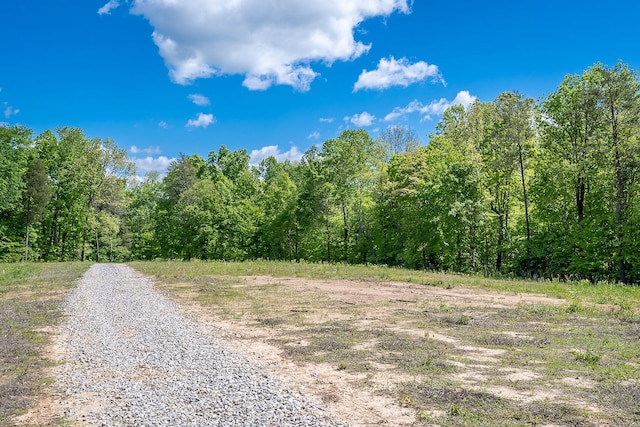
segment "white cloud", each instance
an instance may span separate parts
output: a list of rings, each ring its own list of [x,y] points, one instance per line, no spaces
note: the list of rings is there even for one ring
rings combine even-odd
[[[320,138],[320,133],[316,131],[313,132],[307,136],[307,139],[316,139],[316,140]]]
[[[8,106],[6,102],[4,104],[6,108],[3,111],[5,118],[9,119],[12,116],[17,115],[20,111],[19,109],[15,109],[15,108],[9,105]]]
[[[403,116],[418,112],[422,116],[421,120],[423,121],[432,119],[431,115],[442,115],[446,109],[454,105],[462,105],[466,108],[473,103],[478,97],[473,96],[467,91],[460,91],[456,96],[453,101],[450,101],[445,98],[434,100],[430,103],[426,105],[416,100],[414,100],[405,107],[397,107],[390,113],[385,116],[384,121],[393,121]]]
[[[169,125],[164,121],[160,121],[158,124],[158,126],[164,129],[168,129]]]
[[[139,174],[143,175],[151,171],[158,171],[162,175],[164,175],[168,169],[169,165],[177,159],[173,158],[169,158],[165,156],[161,156],[157,157],[148,156],[143,158],[134,158],[133,160],[136,165]]]
[[[475,102],[478,98],[475,96],[471,95],[469,91],[460,91],[456,96],[452,102],[451,104],[454,105],[462,105],[466,108],[468,107]]]
[[[102,15],[105,14],[109,15],[110,14],[112,9],[118,8],[120,4],[119,0],[111,0],[103,6],[98,10],[98,14]]]
[[[372,115],[367,112],[363,112],[363,113],[345,117],[345,121],[349,122],[355,125],[360,127],[364,127],[372,125],[376,118],[376,117]]]
[[[206,106],[210,105],[210,100],[206,96],[199,94],[192,94],[188,95],[188,97],[195,105],[202,106]]]
[[[380,90],[395,86],[401,86],[406,87],[412,84],[423,81],[429,78],[434,82],[446,84],[436,65],[430,64],[422,61],[412,64],[404,57],[397,61],[393,56],[389,59],[382,58],[379,62],[377,69],[372,71],[363,70],[354,86],[354,92],[363,89],[376,89]]]
[[[186,125],[188,127],[200,127],[207,128],[211,124],[216,122],[216,120],[213,115],[214,114],[209,114],[199,113],[197,119],[189,119]]]
[[[335,118],[320,118],[320,122],[327,123],[333,123],[334,119]]]
[[[372,46],[354,39],[354,30],[364,21],[375,16],[387,16],[395,12],[410,13],[409,0],[332,0],[316,1],[280,0],[274,3],[261,0],[244,0],[222,1],[200,0],[181,1],[173,0],[134,0],[132,13],[144,16],[154,28],[153,39],[170,72],[172,80],[180,84],[187,84],[196,79],[220,75],[240,74],[246,76],[243,85],[252,90],[264,90],[275,84],[291,86],[305,92],[317,75],[310,64],[319,62],[330,64],[336,61],[347,61],[361,56]]]
[[[147,155],[160,154],[161,150],[158,146],[150,146],[146,148],[142,149],[134,145],[132,145],[129,150],[132,154],[138,154],[142,153]]]
[[[277,145],[272,145],[270,146],[266,146],[258,150],[252,150],[250,154],[250,164],[254,166],[258,166],[262,160],[272,156],[276,158],[280,162],[287,160],[292,161],[298,161],[302,158],[303,154],[297,147],[293,146],[289,151],[283,152],[280,151]]]

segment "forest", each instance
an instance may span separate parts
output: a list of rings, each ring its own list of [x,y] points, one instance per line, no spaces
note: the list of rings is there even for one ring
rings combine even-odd
[[[374,138],[366,131],[351,129],[308,150],[299,162],[279,161],[271,157],[252,167],[247,150],[231,151],[222,145],[207,156],[181,154],[162,178],[157,172],[136,179],[134,164],[114,140],[87,137],[82,129],[65,127],[35,135],[25,126],[0,125],[0,261],[114,261],[168,259],[238,260],[255,259],[372,264],[441,271],[519,277],[640,283],[640,78],[623,62],[609,67],[599,63],[576,75],[567,75],[554,92],[537,101],[517,92],[502,92],[494,100],[449,108],[424,146],[411,128],[394,124]]]

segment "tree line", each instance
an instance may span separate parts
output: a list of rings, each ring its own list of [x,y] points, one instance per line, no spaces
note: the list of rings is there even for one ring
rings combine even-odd
[[[112,139],[87,138],[81,129],[63,128],[34,136],[29,129],[18,126],[0,126],[0,258],[4,260],[53,260],[212,259],[225,260],[262,259],[382,264],[410,268],[518,276],[640,282],[640,78],[626,64],[609,67],[598,63],[577,75],[567,75],[554,92],[537,102],[517,92],[503,92],[492,101],[452,107],[446,111],[424,147],[411,129],[395,124],[374,139],[364,130],[350,130],[309,149],[299,162],[280,162],[271,156],[254,167],[246,150],[231,151],[224,146],[205,157],[181,154],[163,177],[151,172],[141,181],[134,180],[134,164]]]

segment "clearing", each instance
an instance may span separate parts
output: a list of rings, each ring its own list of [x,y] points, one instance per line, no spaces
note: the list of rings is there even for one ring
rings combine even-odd
[[[636,306],[614,295],[582,298],[577,294],[570,300],[540,294],[470,288],[438,282],[439,286],[380,280],[317,279],[268,275],[242,275],[242,266],[231,274],[215,275],[216,264],[202,263],[173,264],[174,269],[164,263],[133,263],[134,268],[154,274],[159,286],[239,350],[304,392],[320,398],[334,414],[354,425],[474,425],[511,426],[522,425],[619,426],[640,424],[640,320]]]

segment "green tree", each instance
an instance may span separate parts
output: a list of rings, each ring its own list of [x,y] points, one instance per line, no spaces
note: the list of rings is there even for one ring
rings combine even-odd
[[[616,223],[617,261],[619,268],[619,281],[627,283],[627,262],[625,254],[625,237],[627,217],[626,211],[629,192],[636,174],[632,172],[637,168],[637,141],[640,128],[640,81],[636,72],[629,69],[628,66],[619,62],[616,66],[608,67],[598,64],[592,70],[601,77],[601,90],[600,97],[605,113],[607,124],[604,135],[614,158],[616,198]]]
[[[284,259],[291,260],[296,256],[298,239],[297,234],[297,223],[295,213],[298,194],[297,188],[288,171],[291,167],[289,163],[279,163],[273,156],[261,161],[260,170],[264,189],[261,198],[260,196],[263,216],[259,234],[262,240],[260,246],[262,256],[274,259]]]
[[[529,213],[529,201],[527,189],[529,160],[533,157],[535,131],[533,127],[535,116],[535,101],[516,92],[503,92],[495,100],[497,119],[492,137],[501,141],[501,145],[506,150],[503,154],[506,168],[510,157],[514,157],[520,177],[526,234],[526,276],[531,277],[531,231]]]
[[[532,183],[532,198],[537,209],[534,219],[538,233],[534,250],[537,268],[543,273],[556,274],[577,274],[582,277],[602,274],[600,261],[605,254],[599,252],[608,245],[602,219],[607,215],[604,201],[607,197],[602,177],[607,165],[603,161],[607,156],[606,149],[602,143],[601,132],[605,122],[600,98],[600,85],[598,76],[590,69],[579,75],[567,75],[558,88],[542,101],[538,123],[540,130],[540,152],[535,162],[535,171]]]
[[[25,251],[24,260],[28,262],[29,256],[29,238],[30,232],[29,228],[33,221],[39,220],[45,213],[46,207],[51,195],[50,187],[45,164],[40,158],[34,158],[29,163],[24,177],[25,185],[23,196],[25,223]]]
[[[31,131],[25,127],[0,125],[0,260],[14,261],[23,258],[24,253],[23,236],[21,231],[23,225],[18,220],[22,205],[22,194],[24,187],[23,177],[26,170],[32,137]]]
[[[357,239],[362,240],[365,234],[364,215],[364,205],[365,191],[372,183],[370,174],[373,162],[375,143],[365,130],[348,130],[341,133],[337,139],[331,139],[324,142],[321,155],[325,168],[326,178],[342,216],[342,252],[341,259],[349,262],[350,246],[354,240],[350,235],[350,213],[356,214],[357,231],[356,235]],[[361,259],[367,256],[361,253]]]
[[[154,171],[144,176],[143,180],[130,186],[127,190],[128,200],[126,214],[126,228],[130,235],[128,242],[128,249],[133,259],[151,260],[161,255],[160,245],[156,233],[158,217],[158,207],[161,200],[161,185],[158,172]]]
[[[128,158],[125,151],[118,148],[114,141],[107,139],[103,141],[98,138],[88,139],[80,128],[61,128],[57,130],[58,137],[51,131],[44,132],[37,137],[35,143],[38,157],[45,161],[52,184],[52,197],[43,222],[43,236],[48,240],[44,255],[45,259],[63,260],[78,259],[84,260],[88,249],[87,244],[90,238],[96,242],[94,249],[98,250],[99,240],[94,239],[98,233],[96,220],[98,199],[106,184],[118,181],[122,190],[125,181],[134,172],[133,164]],[[103,192],[100,204],[104,206],[109,201]],[[121,194],[117,191],[109,193],[119,199]]]

